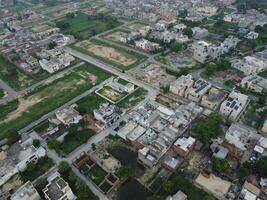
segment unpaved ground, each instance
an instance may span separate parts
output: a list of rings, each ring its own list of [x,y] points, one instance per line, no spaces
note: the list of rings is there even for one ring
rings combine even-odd
[[[136,58],[128,57],[117,50],[115,48],[102,45],[94,44],[89,41],[82,41],[84,42],[77,43],[76,46],[79,47],[80,47],[91,53],[92,53],[97,56],[100,57],[104,58],[116,63],[120,64],[124,66],[128,66],[134,64],[137,60]]]
[[[89,79],[94,86],[96,84],[98,79],[97,76],[91,73],[87,72],[79,72],[79,75],[85,79]]]
[[[146,25],[139,23],[135,23],[130,25],[129,24],[128,28],[133,30],[138,31],[144,27],[146,26]]]
[[[53,28],[48,25],[44,24],[43,25],[39,25],[35,26],[32,28],[31,29],[32,31],[37,33],[45,31],[50,29]]]
[[[25,112],[33,106],[40,102],[45,100],[48,98],[52,98],[57,95],[60,90],[61,94],[63,92],[76,90],[77,86],[78,85],[82,85],[86,83],[86,80],[81,78],[82,79],[75,79],[69,82],[65,81],[58,82],[48,87],[47,87],[32,95],[24,98],[19,98],[19,104],[17,109],[7,115],[6,119],[1,121],[0,124],[5,123],[7,123],[16,119],[20,117]],[[90,79],[93,83],[98,79],[92,75]]]
[[[119,31],[115,31],[117,32],[114,32],[105,36],[105,38],[116,42],[120,42],[122,35],[123,37],[126,33]]]

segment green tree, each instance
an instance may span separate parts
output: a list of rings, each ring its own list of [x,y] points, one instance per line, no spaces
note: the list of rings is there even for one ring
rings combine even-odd
[[[61,161],[59,164],[58,169],[59,173],[65,175],[69,174],[70,170],[71,172],[71,167],[69,165],[66,161]]]
[[[173,42],[170,46],[171,50],[175,52],[179,52],[179,51],[183,50],[183,44],[179,42]]]
[[[223,159],[216,158],[214,161],[214,167],[217,172],[221,173],[227,171],[230,167],[229,162],[227,160]]]
[[[122,166],[118,171],[117,173],[119,177],[124,178],[129,177],[131,173],[131,168],[127,166]]]
[[[191,28],[188,27],[183,30],[183,34],[187,35],[190,39],[191,38],[193,34],[193,32]]]
[[[50,42],[48,45],[49,50],[50,49],[54,49],[57,45],[57,43],[55,42]]]
[[[192,129],[194,133],[196,133],[197,138],[202,142],[205,144],[207,144],[209,143],[211,139],[216,138],[220,133],[221,135],[222,131],[221,125],[223,121],[221,116],[217,113],[213,112],[205,119],[203,119],[193,124]]]
[[[162,200],[162,198],[161,197],[157,195],[154,195],[149,197],[145,200]]]
[[[88,188],[88,187],[83,180],[79,179],[77,179],[75,183],[75,187],[77,191],[78,196],[79,198],[83,198],[91,196],[90,192],[91,192]]]
[[[51,139],[47,141],[47,145],[49,149],[55,149],[55,150],[60,148],[61,143],[55,139]]]
[[[256,162],[256,167],[257,171],[259,174],[259,175],[263,177],[267,177],[267,156],[265,156],[261,158]]]
[[[35,148],[39,148],[41,144],[39,139],[33,139],[33,145]]]

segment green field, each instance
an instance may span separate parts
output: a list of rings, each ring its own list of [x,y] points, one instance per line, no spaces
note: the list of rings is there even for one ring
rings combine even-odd
[[[3,98],[5,95],[5,91],[4,90],[0,88],[0,98]]]
[[[121,70],[129,70],[141,63],[145,61],[147,57],[137,53],[130,50],[115,46],[99,40],[85,40],[81,42],[76,43],[76,44],[71,46],[72,48],[96,58],[105,62]]]
[[[125,108],[130,108],[136,105],[143,100],[144,100],[147,94],[147,91],[142,88],[138,88],[138,89],[129,95],[124,99],[117,104],[118,107]]]
[[[80,12],[74,16],[72,15],[67,15],[67,16],[56,21],[57,26],[65,33],[73,35],[78,39],[80,40],[89,39],[90,37],[103,32],[114,28],[122,24],[116,20],[118,19],[110,16],[105,16],[101,14],[97,16],[90,16]]]
[[[5,111],[5,109],[9,108],[9,112],[1,115],[2,120],[0,123],[0,138],[4,136],[8,132],[13,132],[18,130],[24,127],[33,121],[38,119],[47,113],[57,108],[96,85],[107,79],[110,75],[99,69],[89,64],[85,64],[72,71],[68,74],[48,84],[36,89],[31,93],[24,97],[19,99],[18,106],[16,103],[18,102],[12,102],[5,106],[0,109]]]

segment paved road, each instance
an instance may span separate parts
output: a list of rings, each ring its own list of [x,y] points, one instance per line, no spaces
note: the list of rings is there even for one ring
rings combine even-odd
[[[157,92],[154,88],[147,84],[139,81],[134,78],[130,75],[126,73],[124,73],[120,71],[116,68],[111,65],[105,63],[90,56],[84,54],[76,50],[72,49],[68,47],[64,47],[64,50],[69,53],[78,58],[94,65],[101,69],[106,71],[117,76],[121,78],[129,81],[140,87],[141,87],[147,90],[151,93],[156,94]]]

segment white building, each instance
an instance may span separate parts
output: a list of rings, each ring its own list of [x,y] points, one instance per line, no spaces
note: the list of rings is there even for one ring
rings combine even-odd
[[[73,105],[68,108],[65,108],[56,112],[56,116],[59,121],[63,123],[63,124],[68,126],[72,124],[78,124],[79,122],[82,118],[82,117],[79,113],[79,112],[75,110],[75,106],[77,105]]]
[[[250,127],[236,123],[233,123],[227,131],[225,137],[226,140],[231,144],[232,144],[238,149],[242,151],[246,151],[253,140],[256,142],[260,139],[260,135],[259,134],[258,135],[256,130]]]
[[[252,56],[247,56],[242,59],[235,59],[231,61],[231,66],[241,71],[246,75],[257,74],[267,69],[267,63],[260,59],[256,57]]]
[[[250,75],[248,76],[243,78],[241,82],[241,87],[248,89],[255,92],[260,93],[265,90],[267,90],[267,80],[259,76],[255,75]]]
[[[194,83],[194,81],[192,77],[192,75],[188,74],[187,76],[183,75],[176,80],[176,81],[170,84],[170,89],[169,89],[172,93],[180,96],[184,96],[187,89],[192,87]]]
[[[160,45],[156,43],[148,41],[149,40],[144,39],[140,39],[140,40],[135,41],[135,45],[136,47],[149,52],[152,52],[157,50],[160,49]]]
[[[48,200],[75,200],[76,198],[76,197],[73,193],[67,182],[63,181],[65,180],[61,178],[59,173],[57,172],[48,177],[47,182],[48,180],[48,184],[43,190],[43,191],[45,195],[45,199]]]
[[[116,106],[108,103],[103,103],[99,108],[98,110],[96,109],[93,111],[94,115],[95,118],[102,123],[107,127],[115,123],[120,117],[116,110]]]
[[[187,196],[188,195],[184,194],[180,189],[177,193],[172,196],[169,196],[165,199],[168,200],[187,200]]]
[[[15,191],[15,192],[11,197],[10,199],[13,200],[41,200],[41,198],[38,193],[36,189],[34,188],[33,184],[29,181],[25,183],[25,184]]]
[[[220,110],[219,112],[224,116],[229,119],[233,121],[237,120],[246,107],[249,102],[249,99],[247,95],[242,94],[238,92],[232,91],[229,95],[227,99],[221,104]]]

